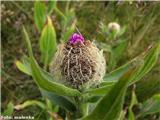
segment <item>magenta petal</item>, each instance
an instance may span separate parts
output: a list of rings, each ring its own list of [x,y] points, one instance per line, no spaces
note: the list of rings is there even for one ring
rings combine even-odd
[[[84,37],[82,35],[75,33],[74,33],[69,40],[69,41],[71,44],[75,44],[79,42],[82,43],[84,42]]]

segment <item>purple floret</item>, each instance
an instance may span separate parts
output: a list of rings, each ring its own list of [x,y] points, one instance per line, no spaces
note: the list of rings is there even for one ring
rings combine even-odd
[[[70,45],[71,44],[75,44],[80,42],[81,43],[85,42],[84,41],[84,37],[82,35],[75,33],[74,33],[69,40]]]

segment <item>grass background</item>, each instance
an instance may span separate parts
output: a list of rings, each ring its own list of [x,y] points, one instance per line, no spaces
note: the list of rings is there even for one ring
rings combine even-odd
[[[109,2],[105,1],[101,2],[75,2],[70,2],[69,7],[74,9],[77,20],[77,24],[76,25],[84,36],[88,39],[93,40],[107,44],[105,40],[105,36],[100,33],[100,22],[107,26],[111,22],[118,22],[122,27],[126,26],[127,29],[123,36],[127,42],[127,47],[125,51],[121,56],[115,68],[125,63],[141,53],[150,45],[157,42],[160,38],[160,2]],[[38,49],[38,42],[39,34],[36,29],[34,22],[33,13],[34,2],[6,2],[2,1],[1,6],[1,40],[2,52],[1,59],[2,57],[1,69],[2,67],[1,74],[2,74],[1,87],[2,92],[1,99],[1,107],[2,111],[5,109],[9,101],[11,101],[16,105],[25,101],[29,99],[41,99],[40,93],[37,87],[32,79],[18,70],[15,65],[15,61],[20,58],[27,53],[22,32],[22,25],[25,25],[29,33],[32,42],[32,46],[37,59],[39,59],[40,54]],[[146,75],[141,82],[138,83],[138,85],[142,85],[147,84],[149,87],[152,80],[156,80],[156,84],[160,84],[160,59],[157,64],[151,72]],[[14,111],[14,115],[34,115],[38,119],[43,119],[43,112],[35,106],[19,111]],[[57,34],[57,39],[61,38],[60,37],[61,27],[59,17],[53,11],[52,16],[52,20],[56,30]],[[146,98],[151,97],[147,93],[151,92],[151,96],[154,93],[160,92],[160,87],[155,92],[154,87],[154,83],[151,88],[147,89],[149,91],[144,91],[143,89],[139,89],[140,92],[144,94],[144,98],[140,95],[138,96],[141,101]],[[58,2],[58,8],[64,13],[67,2]],[[154,119],[153,115],[148,117],[147,120]]]

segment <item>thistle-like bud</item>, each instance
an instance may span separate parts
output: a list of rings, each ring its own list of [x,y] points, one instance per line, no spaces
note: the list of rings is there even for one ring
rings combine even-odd
[[[105,60],[103,56],[103,52],[98,49],[93,43],[88,40],[85,40],[83,36],[76,33],[74,33],[71,37],[69,41],[65,44],[60,44],[56,53],[53,61],[51,65],[50,66],[50,71],[54,76],[57,81],[58,82],[59,82],[70,87],[78,89],[86,88],[97,85],[101,82],[105,73],[105,67],[106,65]]]
[[[120,25],[119,24],[115,22],[112,22],[108,24],[108,28],[110,32],[115,32],[113,33],[118,34],[120,31]]]

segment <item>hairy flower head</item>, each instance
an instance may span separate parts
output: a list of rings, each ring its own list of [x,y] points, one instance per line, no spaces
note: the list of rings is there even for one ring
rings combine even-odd
[[[51,65],[50,66],[50,71],[56,78],[57,82],[64,84],[73,88],[79,89],[86,88],[97,85],[101,82],[105,73],[105,66],[106,66],[104,57],[103,56],[103,52],[98,49],[93,43],[88,40],[85,40],[83,36],[79,34],[75,33],[71,36],[71,37],[67,43],[63,44],[63,43],[59,45],[59,46],[54,59]]]

